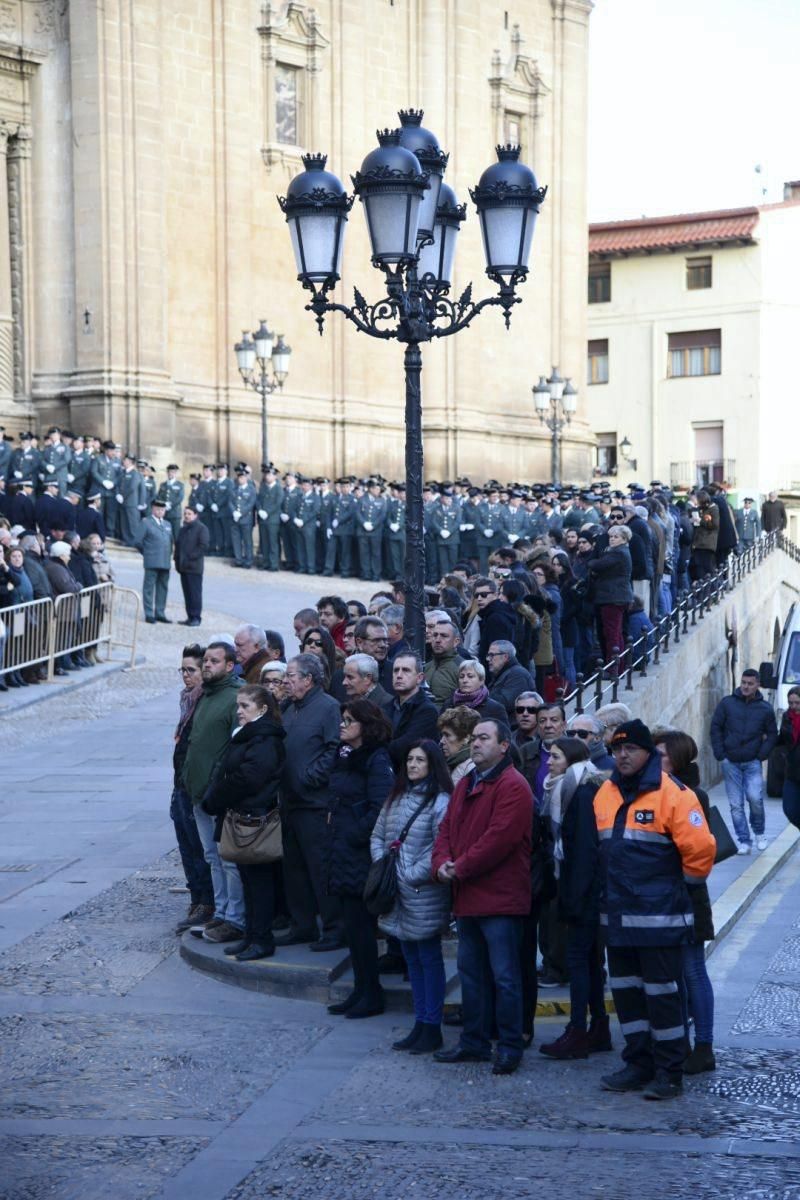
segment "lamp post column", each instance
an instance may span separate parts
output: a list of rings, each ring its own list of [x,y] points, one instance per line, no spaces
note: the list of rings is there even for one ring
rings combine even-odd
[[[555,486],[560,486],[560,440],[561,424],[558,417],[555,414],[552,419],[551,458],[551,478]]]
[[[425,568],[424,525],[422,489],[423,459],[421,391],[422,358],[419,343],[412,341],[407,344],[404,355],[405,377],[405,425],[406,433],[405,454],[406,476],[406,544],[404,569],[406,586],[405,607],[405,631],[412,649],[424,660],[425,630],[424,613],[425,603],[424,592]]]
[[[261,463],[269,463],[268,450],[267,409],[267,397],[269,393],[269,384],[267,376],[266,362],[262,362],[260,369],[260,383],[259,390],[261,398]]]

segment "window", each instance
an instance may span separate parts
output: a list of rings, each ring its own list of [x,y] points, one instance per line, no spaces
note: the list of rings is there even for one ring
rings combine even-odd
[[[596,339],[588,341],[588,357],[587,380],[588,384],[596,384],[607,383],[609,378],[609,356],[608,339]]]
[[[668,334],[668,377],[676,377],[716,375],[721,373],[721,331],[717,329],[673,334]]]
[[[597,474],[607,476],[616,474],[618,464],[617,433],[597,433]]]
[[[695,290],[711,288],[712,284],[712,256],[700,256],[686,259],[686,286],[688,290]]]
[[[611,263],[590,263],[588,281],[588,303],[598,303],[611,301]]]
[[[287,145],[299,145],[299,109],[298,78],[300,73],[298,68],[279,63],[275,67],[275,141]]]
[[[522,147],[522,118],[520,114],[510,112],[506,112],[504,119],[504,138],[505,144],[518,145]],[[525,157],[523,148],[521,158]]]

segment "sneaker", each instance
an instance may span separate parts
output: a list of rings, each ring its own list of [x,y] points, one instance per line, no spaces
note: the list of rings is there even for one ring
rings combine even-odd
[[[548,969],[538,973],[538,984],[540,988],[551,989],[558,988],[566,986],[566,981],[553,972]]]
[[[214,917],[209,921],[195,925],[188,929],[191,935],[198,938],[202,938],[206,930],[211,930],[225,923],[222,918]]]
[[[751,843],[743,843],[739,845],[737,853],[740,855],[749,855],[751,852]]]
[[[765,835],[759,835],[756,840],[756,849],[759,851],[764,851],[768,845],[768,841]]]
[[[223,921],[218,925],[205,928],[202,935],[203,940],[218,944],[243,939],[244,935],[243,929],[227,921]]]

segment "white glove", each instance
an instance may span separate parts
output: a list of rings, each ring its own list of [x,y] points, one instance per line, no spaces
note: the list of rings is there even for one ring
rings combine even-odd
[[[142,505],[138,505],[137,508],[139,512],[145,511],[147,505],[143,504]]]
[[[461,532],[468,531],[466,530],[470,527],[465,524],[460,524],[459,528]]]
[[[72,474],[68,473],[67,476],[67,481],[69,482],[73,482],[75,477]]]
[[[113,481],[109,479],[106,479],[102,481],[103,486],[108,490],[111,490],[113,487]]]
[[[204,505],[198,503],[197,502],[195,506],[198,513],[204,511]]]
[[[260,520],[266,520],[268,515],[266,511],[262,509],[258,509],[258,516]]]
[[[303,519],[296,517],[294,520],[295,525],[299,528],[301,528],[305,525]]]
[[[509,539],[512,544],[512,545],[519,539],[519,535],[512,533],[508,535]]]
[[[389,527],[391,531],[395,533],[398,532],[400,527],[398,523],[391,523]]]
[[[494,533],[493,529],[489,528],[487,528],[483,530],[484,534],[487,538],[488,538],[492,537]]]
[[[46,470],[48,473],[52,473],[56,470],[53,464],[46,464]]]
[[[20,471],[15,471],[14,474],[15,478],[20,479],[22,478],[22,472]]]
[[[440,532],[441,537],[446,539],[450,537],[451,531],[443,528]]]
[[[241,517],[241,513],[239,511],[235,511],[232,515],[235,522],[239,521]]]
[[[365,522],[363,528],[368,532],[372,532],[374,528],[373,522]]]
[[[328,529],[326,532],[326,536],[329,540],[332,537],[333,533],[332,529]]]
[[[289,518],[289,514],[281,512],[280,516],[280,520],[283,522],[288,522]]]
[[[332,522],[332,528],[334,529],[338,528],[339,524],[338,518],[334,518]]]
[[[124,498],[122,494],[118,493],[117,493],[115,497],[116,501],[119,503],[123,503]]]
[[[219,511],[218,505],[216,503],[212,503],[211,505],[211,509],[213,513],[218,513]]]
[[[469,524],[462,525],[460,529],[467,531],[471,531],[475,528],[474,524],[467,523]]]

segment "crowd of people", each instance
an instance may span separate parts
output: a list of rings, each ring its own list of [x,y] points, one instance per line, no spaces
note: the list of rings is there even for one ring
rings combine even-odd
[[[437,1062],[492,1061],[495,1074],[513,1073],[533,1039],[538,988],[567,985],[570,993],[570,1020],[560,1036],[538,1046],[545,1059],[564,1061],[612,1050],[605,986],[609,985],[625,1043],[622,1067],[603,1076],[603,1087],[662,1100],[680,1094],[683,1074],[713,1070],[713,992],[705,967],[704,944],[715,936],[706,881],[717,854],[692,736],[677,728],[648,728],[621,702],[566,719],[563,704],[543,697],[531,642],[518,654],[514,600],[495,581],[479,575],[452,588],[465,602],[466,619],[440,607],[426,611],[426,657],[421,661],[405,640],[403,598],[377,591],[369,605],[328,594],[293,618],[298,652],[289,655],[279,633],[253,625],[184,649],[172,808],[191,904],[177,930],[219,945],[240,962],[258,961],[299,943],[318,953],[348,949],[353,970],[352,990],[328,1010],[347,1019],[364,1019],[384,1011],[383,974],[400,970],[411,980],[414,1026],[393,1045],[400,1052],[433,1055]],[[723,765],[740,852],[765,846],[764,808],[746,762],[762,763],[778,736],[748,670],[713,719],[711,745]],[[225,822],[232,816],[256,830],[279,818],[283,850],[254,865],[224,851]],[[445,973],[442,941],[456,932],[461,1008],[444,1016]],[[390,856],[397,883],[386,904],[375,906],[375,882]],[[800,756],[800,688],[785,735]],[[462,1027],[456,1044],[444,1047],[442,1024]]]

